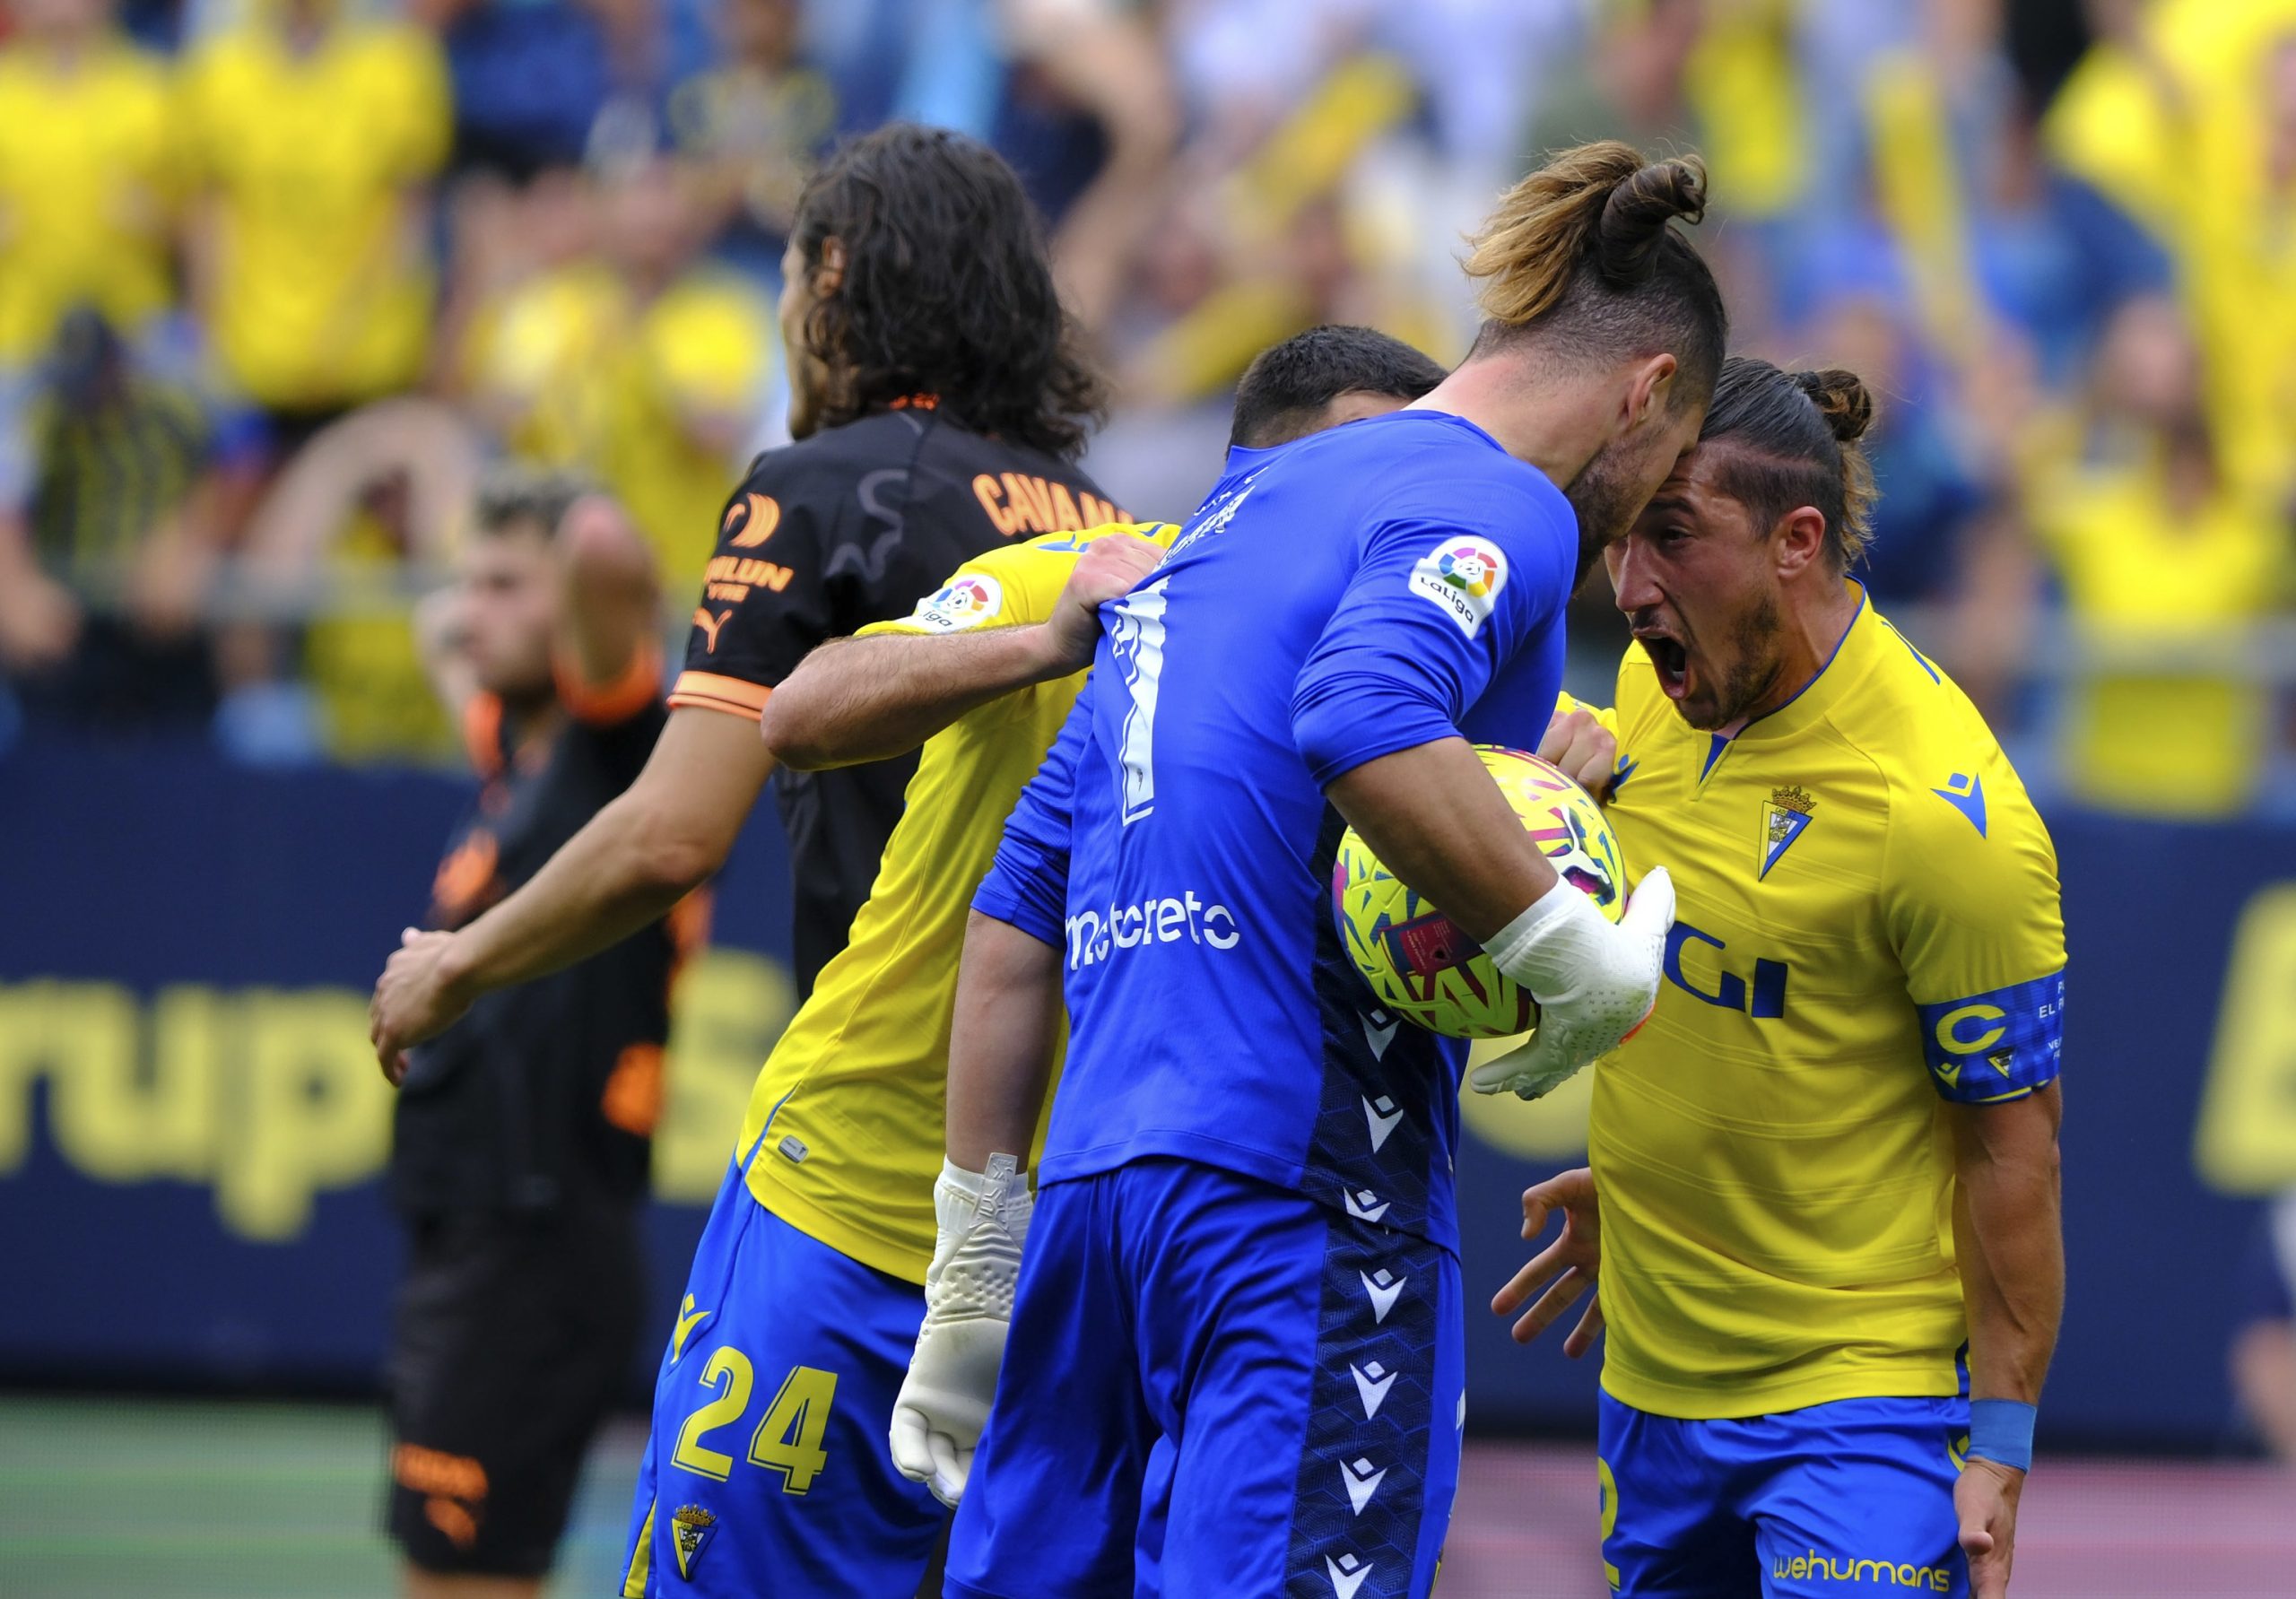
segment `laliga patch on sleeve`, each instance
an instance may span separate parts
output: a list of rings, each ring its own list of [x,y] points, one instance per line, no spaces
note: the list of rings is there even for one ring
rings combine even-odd
[[[919,601],[910,619],[914,623],[937,632],[952,632],[977,627],[995,619],[1002,609],[1002,586],[992,576],[978,573],[964,574],[930,596]]]
[[[1483,539],[1455,535],[1438,543],[1414,565],[1409,578],[1409,589],[1436,604],[1472,639],[1492,612],[1509,577],[1506,556],[1496,545]]]

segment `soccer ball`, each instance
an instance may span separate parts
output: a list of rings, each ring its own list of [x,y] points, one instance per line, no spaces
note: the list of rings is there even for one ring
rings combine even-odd
[[[1333,875],[1334,912],[1347,955],[1383,1007],[1422,1028],[1453,1038],[1483,1038],[1518,1035],[1535,1025],[1538,1011],[1532,995],[1498,971],[1478,943],[1383,866],[1366,842],[1350,827],[1340,842]],[[1623,851],[1592,795],[1553,765],[1523,751],[1479,745],[1476,752],[1540,848],[1563,879],[1587,894],[1605,917],[1615,923],[1623,912],[1628,891]]]

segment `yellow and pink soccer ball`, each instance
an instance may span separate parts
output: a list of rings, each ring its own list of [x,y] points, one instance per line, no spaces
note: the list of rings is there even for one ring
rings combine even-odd
[[[1342,836],[1334,869],[1333,890],[1336,923],[1349,958],[1381,1005],[1396,1015],[1437,1034],[1463,1038],[1502,1038],[1525,1032],[1537,1022],[1537,1004],[1520,986],[1500,973],[1478,943],[1387,869],[1352,827]],[[1564,881],[1587,894],[1608,919],[1616,922],[1624,911],[1628,887],[1623,850],[1596,800],[1573,779],[1535,754],[1483,744],[1476,752],[1529,833]]]

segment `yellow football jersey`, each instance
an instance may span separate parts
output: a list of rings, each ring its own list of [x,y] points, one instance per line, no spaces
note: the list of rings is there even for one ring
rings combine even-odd
[[[63,315],[75,305],[91,304],[124,332],[136,333],[170,300],[169,234],[178,188],[179,161],[170,127],[171,94],[165,66],[140,50],[109,37],[70,66],[22,43],[0,51],[0,366],[22,367],[43,356]]]
[[[746,1156],[766,1134],[747,1171],[752,1195],[786,1221],[861,1263],[921,1285],[937,1231],[932,1190],[944,1160],[945,1076],[951,1012],[967,913],[1022,788],[1038,769],[1084,682],[1082,673],[1031,687],[978,707],[926,743],[869,899],[856,917],[848,947],[831,962],[760,1072],[736,1148]],[[1178,527],[1109,526],[996,548],[968,561],[909,617],[869,625],[860,633],[935,633],[1045,621],[1083,549],[1109,532],[1133,532],[1169,547]]]
[[[1953,1155],[1941,1100],[1978,1103],[2029,1094],[2058,1073],[2065,959],[2054,848],[2017,776],[1967,697],[1864,601],[1832,659],[1801,695],[1727,739],[1689,727],[1663,693],[1639,645],[1629,651],[1618,680],[1620,775],[1609,811],[1634,871],[1666,865],[1680,895],[1657,1003],[1648,1024],[1596,1068],[1589,1151],[1604,1199],[1602,1298],[1609,1330],[1603,1384],[1616,1399],[1649,1412],[1687,1419],[1748,1416],[1850,1397],[1945,1395],[1959,1390],[1956,1352],[1967,1337],[1952,1232]]]
[[[452,119],[445,55],[431,34],[410,24],[345,22],[329,29],[309,54],[299,56],[263,8],[246,21],[206,37],[187,56],[179,134],[204,188],[213,196],[215,274],[210,329],[225,376],[244,394],[266,407],[316,408],[361,401],[415,384],[427,353],[435,286],[416,189],[432,177],[448,154]]]

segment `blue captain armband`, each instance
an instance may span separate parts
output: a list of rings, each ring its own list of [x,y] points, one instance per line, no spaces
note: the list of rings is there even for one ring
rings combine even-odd
[[[1984,1459],[2030,1473],[2037,1410],[2034,1405],[2013,1400],[1973,1400],[1970,1404],[1971,1421],[1967,1458]]]
[[[1958,999],[1918,1005],[1926,1061],[1940,1096],[1957,1104],[1981,1104],[2023,1097],[2056,1080],[2060,1072],[2065,984],[2061,970],[2043,978]]]

